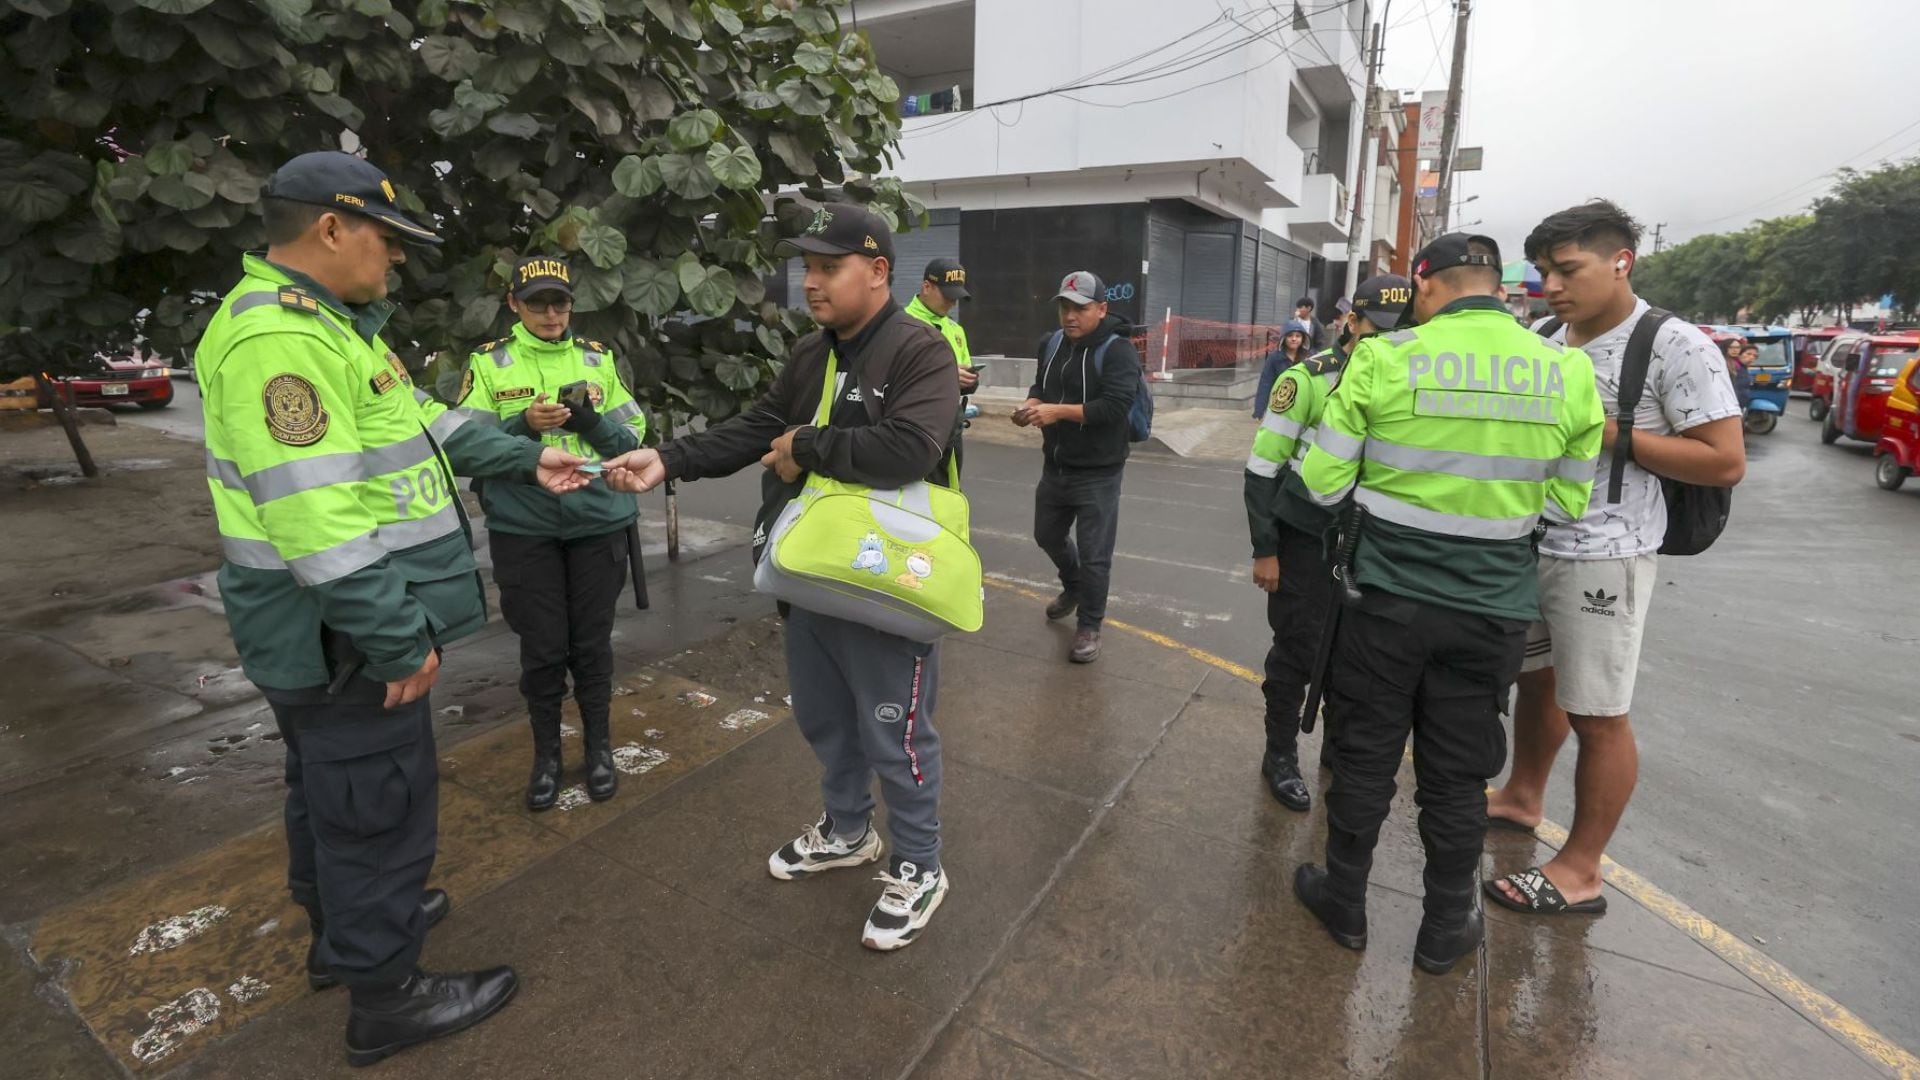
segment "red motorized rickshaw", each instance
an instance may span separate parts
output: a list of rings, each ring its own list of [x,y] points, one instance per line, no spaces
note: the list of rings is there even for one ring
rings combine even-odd
[[[1849,328],[1842,326],[1808,327],[1795,328],[1793,332],[1793,346],[1795,366],[1790,388],[1795,393],[1810,393],[1813,389],[1820,358],[1833,340]]]
[[[1822,375],[1817,381],[1815,406],[1817,410],[1823,385],[1830,397],[1830,407],[1822,418],[1821,442],[1831,444],[1843,436],[1877,444],[1885,432],[1888,400],[1912,360],[1920,356],[1920,336],[1912,333],[1882,334],[1851,332],[1836,338],[1823,358],[1823,366],[1837,370],[1837,376]]]
[[[1886,398],[1884,430],[1875,447],[1877,484],[1885,490],[1897,490],[1916,471],[1920,471],[1920,356],[1907,361]]]

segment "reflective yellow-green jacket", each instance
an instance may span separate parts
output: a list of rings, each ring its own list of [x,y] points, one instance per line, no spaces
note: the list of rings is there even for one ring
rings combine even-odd
[[[973,367],[965,330],[959,323],[950,317],[939,315],[926,306],[917,294],[905,308],[906,313],[931,325],[940,331],[950,345],[960,367]]]

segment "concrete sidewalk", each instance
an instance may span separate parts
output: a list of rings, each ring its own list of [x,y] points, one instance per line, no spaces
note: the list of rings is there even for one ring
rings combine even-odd
[[[1248,413],[1238,409],[1190,408],[1156,408],[1151,442],[1182,457],[1223,461],[1244,461],[1249,453],[1258,424]],[[966,436],[1009,445],[1041,445],[1037,430],[1016,428],[1009,421],[1012,411],[1026,400],[1022,391],[989,388],[973,395],[972,401],[982,409]]]
[[[1603,919],[1524,919],[1494,910],[1481,953],[1442,978],[1412,969],[1421,862],[1408,773],[1378,855],[1370,903],[1372,945],[1361,955],[1336,947],[1289,894],[1292,867],[1320,857],[1324,820],[1279,809],[1257,780],[1261,699],[1243,672],[1171,640],[1113,625],[1098,665],[1062,663],[1070,628],[1046,623],[1033,596],[993,589],[986,632],[948,641],[938,723],[947,747],[946,858],[954,889],[921,942],[894,956],[865,952],[857,936],[878,887],[863,870],[783,884],[766,875],[765,857],[817,815],[817,765],[788,718],[778,622],[760,617],[622,675],[613,724],[624,776],[618,799],[532,815],[519,808],[527,739],[511,720],[443,749],[442,850],[434,881],[453,892],[456,909],[429,941],[425,962],[438,969],[511,962],[523,978],[518,1000],[480,1029],[402,1054],[380,1071],[428,1077],[1104,1077],[1867,1077],[1890,1074],[1759,976],[1725,961],[1672,921],[1617,890]],[[345,993],[304,988],[304,921],[284,895],[278,823],[263,811],[255,829],[116,885],[92,890],[11,930],[32,963],[0,972],[0,1075],[89,1077],[140,1074],[244,1078],[344,1076]],[[1520,870],[1545,854],[1533,838],[1494,834],[1484,871]],[[571,781],[579,769],[578,740],[567,740]]]

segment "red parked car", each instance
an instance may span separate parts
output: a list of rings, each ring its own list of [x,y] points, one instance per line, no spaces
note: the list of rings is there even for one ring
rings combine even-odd
[[[79,406],[104,406],[118,404],[136,404],[145,409],[161,409],[171,404],[174,396],[169,370],[160,360],[137,353],[125,356],[95,357],[101,369],[96,373],[59,377],[51,382]],[[39,396],[38,408],[51,408],[52,403],[43,391]]]
[[[1831,444],[1843,436],[1873,444],[1885,434],[1888,399],[1908,363],[1920,355],[1920,336],[1911,333],[1879,334],[1852,332],[1836,338],[1823,357],[1822,366],[1833,370],[1817,377],[1813,409],[1821,410],[1822,442]]]

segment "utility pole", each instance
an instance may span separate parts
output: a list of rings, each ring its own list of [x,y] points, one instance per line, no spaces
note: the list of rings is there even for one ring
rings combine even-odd
[[[1381,122],[1376,114],[1377,82],[1381,63],[1383,28],[1392,0],[1387,0],[1381,19],[1372,26],[1372,48],[1368,67],[1363,114],[1364,127],[1360,155],[1354,172],[1353,197],[1343,296],[1352,297],[1360,278],[1360,252],[1365,242],[1365,214],[1368,171],[1376,154],[1375,141]]]
[[[1453,162],[1458,134],[1467,39],[1470,0],[1456,0],[1457,17],[1451,70],[1443,126],[1438,197],[1439,233],[1447,233],[1452,207]]]
[[[1654,229],[1653,254],[1659,254],[1663,249],[1662,233],[1666,223],[1657,223]]]

